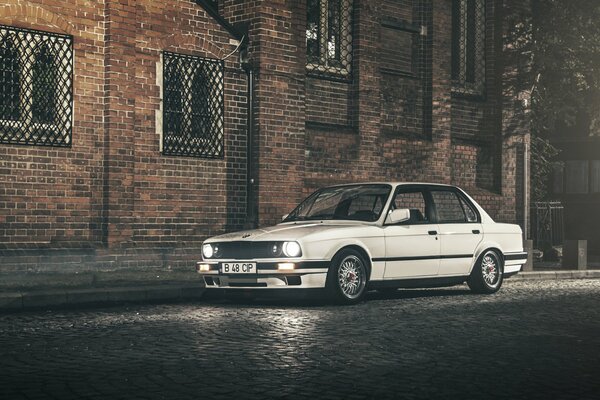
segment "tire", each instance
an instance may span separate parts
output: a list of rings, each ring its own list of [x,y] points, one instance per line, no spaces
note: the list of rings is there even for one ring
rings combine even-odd
[[[328,273],[327,282],[327,288],[330,296],[336,303],[345,304],[355,304],[361,301],[366,291],[368,276],[368,268],[363,256],[358,251],[351,249],[346,249],[341,251],[334,257]]]
[[[495,250],[485,250],[478,259],[467,281],[469,287],[474,293],[489,294],[497,292],[501,287],[503,280],[503,263],[501,258]]]

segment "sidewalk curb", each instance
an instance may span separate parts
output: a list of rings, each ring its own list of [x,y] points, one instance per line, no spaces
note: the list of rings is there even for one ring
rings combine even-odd
[[[0,293],[0,311],[14,311],[43,308],[64,307],[73,307],[96,304],[103,305],[126,302],[144,302],[201,299],[205,287],[201,284],[163,284],[163,285],[124,287],[112,287],[77,289],[60,289],[17,292],[8,292]]]
[[[73,307],[91,305],[107,305],[125,302],[154,302],[184,300],[200,299],[205,291],[203,284],[161,284],[136,286],[91,288],[81,289],[62,289],[0,292],[0,312],[59,307]],[[600,279],[600,270],[563,270],[561,271],[532,271],[522,272],[507,279],[507,281],[540,280],[596,279]]]
[[[600,278],[600,270],[562,270],[558,271],[531,271],[521,272],[514,276],[508,278],[508,281],[525,280],[553,280],[576,279],[596,279]]]

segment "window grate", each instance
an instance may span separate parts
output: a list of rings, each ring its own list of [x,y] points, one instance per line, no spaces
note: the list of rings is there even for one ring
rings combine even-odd
[[[453,0],[452,15],[452,76],[455,92],[480,95],[484,94],[485,77],[485,0]]]
[[[163,52],[163,130],[162,153],[166,155],[172,155],[208,158],[222,158],[224,154],[223,134],[224,120],[224,77],[224,61],[168,52]]]
[[[352,44],[352,24],[353,4],[352,0],[307,0],[307,9],[306,41],[307,55],[307,70],[310,75],[321,77],[334,77],[345,80],[351,80]]]
[[[28,29],[24,29],[0,25],[0,143],[67,147],[71,146],[72,120],[73,53],[71,36]]]

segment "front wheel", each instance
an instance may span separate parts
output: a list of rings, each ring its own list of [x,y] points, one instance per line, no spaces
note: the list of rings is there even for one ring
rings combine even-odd
[[[360,253],[351,249],[346,249],[337,254],[334,258],[328,274],[327,282],[329,291],[335,301],[344,304],[354,304],[359,302],[362,298],[366,290],[367,276],[367,268],[366,263]]]
[[[500,289],[503,281],[503,264],[501,259],[497,253],[493,250],[486,250],[479,258],[473,269],[473,270],[467,281],[467,283],[471,290],[476,293],[489,294],[494,293]]]

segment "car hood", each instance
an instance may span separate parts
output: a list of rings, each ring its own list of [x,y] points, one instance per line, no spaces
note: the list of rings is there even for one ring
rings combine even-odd
[[[336,229],[350,229],[359,226],[368,226],[372,224],[355,221],[303,221],[305,222],[286,223],[268,227],[225,234],[213,237],[205,242],[240,241],[260,241],[283,240],[298,240],[310,235]]]

